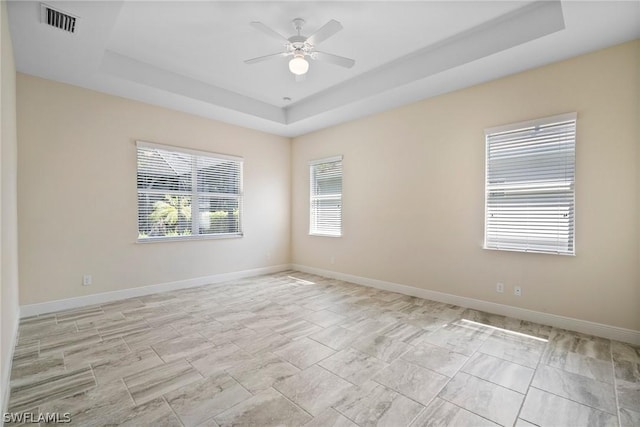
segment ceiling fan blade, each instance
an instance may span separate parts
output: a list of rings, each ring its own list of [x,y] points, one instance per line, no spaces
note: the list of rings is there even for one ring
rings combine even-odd
[[[251,22],[251,25],[258,30],[264,33],[265,34],[277,39],[288,43],[288,39],[276,31],[270,28],[261,22],[257,21],[253,21],[255,22]]]
[[[355,64],[355,60],[348,58],[342,57],[337,55],[320,52],[316,51],[311,54],[312,59],[330,63],[347,68],[351,68]]]
[[[317,45],[332,36],[343,28],[342,24],[337,21],[332,19],[319,29],[313,34],[307,38],[307,42],[313,45]]]
[[[281,52],[283,53],[277,53],[263,56],[250,59],[243,61],[247,64],[252,64],[268,60],[275,59],[281,57],[285,57],[289,55],[291,55],[290,54],[286,52]]]

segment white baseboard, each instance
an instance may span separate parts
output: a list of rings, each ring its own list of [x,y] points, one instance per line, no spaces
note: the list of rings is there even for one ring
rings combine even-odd
[[[17,316],[14,322],[14,326],[11,332],[12,333],[11,340],[11,346],[9,352],[4,356],[8,356],[8,362],[2,367],[2,371],[0,377],[0,386],[1,394],[0,396],[1,414],[7,413],[10,395],[10,380],[12,368],[12,363],[18,336],[18,331],[20,315],[20,308],[18,308]],[[5,424],[0,419],[0,426]]]
[[[291,268],[290,264],[278,265],[234,272],[217,274],[213,275],[177,281],[101,293],[66,299],[56,300],[47,302],[25,305],[20,308],[21,317],[26,317],[65,310],[87,306],[106,303],[114,301],[157,293],[219,283],[264,274],[276,273],[287,270]]]
[[[640,331],[628,329],[547,313],[465,297],[384,281],[296,264],[290,266],[295,270],[346,281],[370,287],[455,305],[542,324],[633,344],[640,345]]]

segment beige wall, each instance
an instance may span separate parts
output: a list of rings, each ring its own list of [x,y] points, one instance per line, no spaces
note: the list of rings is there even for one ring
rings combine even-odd
[[[20,261],[20,304],[29,304],[154,284],[158,284],[288,263],[290,259],[290,167],[290,139],[275,136],[34,77],[18,73],[18,131],[20,139],[18,168]],[[188,241],[137,244],[136,139],[244,157],[244,238]],[[82,287],[82,274],[92,274],[92,286]]]
[[[0,256],[0,331],[1,335],[0,344],[0,403],[5,404],[3,400],[6,396],[10,363],[12,356],[13,341],[17,329],[19,312],[18,289],[17,184],[16,90],[16,73],[14,61],[6,7],[6,2],[2,1],[0,7],[0,30],[1,46],[0,69],[0,123],[1,127],[0,138],[0,179],[1,183],[0,192],[1,214],[0,229],[1,233]],[[1,413],[5,408],[0,408]]]
[[[292,248],[293,263],[329,270],[617,326],[640,330],[639,207],[640,140],[639,119],[640,40],[423,101],[294,139],[292,147]],[[573,111],[577,112],[576,257],[483,250],[484,178],[484,128]],[[344,154],[343,223],[344,235],[341,239],[308,236],[308,160]],[[496,294],[495,283],[505,282],[505,294]],[[515,284],[523,287],[523,297],[512,296]]]

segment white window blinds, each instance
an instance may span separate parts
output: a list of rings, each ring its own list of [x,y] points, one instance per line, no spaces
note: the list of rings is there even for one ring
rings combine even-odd
[[[138,141],[137,148],[138,229],[140,240],[183,238],[190,236],[242,236],[241,218],[242,204],[242,158],[163,146]]]
[[[558,116],[486,130],[486,197],[485,248],[571,255],[575,254],[574,229],[575,138],[576,134],[576,113]]]
[[[342,236],[342,156],[313,161],[309,163],[310,169],[310,234],[314,235],[335,236]]]

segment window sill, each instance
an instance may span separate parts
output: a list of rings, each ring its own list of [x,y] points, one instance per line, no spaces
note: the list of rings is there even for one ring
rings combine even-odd
[[[186,236],[164,237],[153,237],[140,239],[140,238],[136,240],[136,243],[149,244],[147,243],[166,242],[191,241],[198,240],[211,240],[230,239],[241,238],[245,235],[242,233],[234,233],[230,234],[210,235],[192,235]]]
[[[338,238],[342,237],[342,234],[331,234],[315,233],[311,233],[310,231],[309,236],[323,237],[327,237]]]
[[[548,255],[571,256],[575,257],[577,255],[574,253],[563,253],[546,251],[524,250],[517,249],[499,248],[495,248],[483,246],[482,249],[490,251],[507,252],[526,253],[537,254]]]

